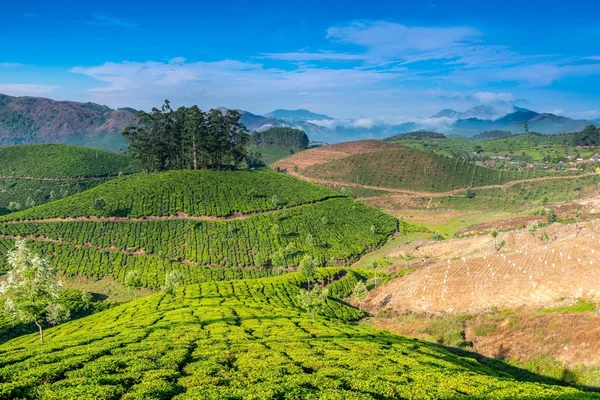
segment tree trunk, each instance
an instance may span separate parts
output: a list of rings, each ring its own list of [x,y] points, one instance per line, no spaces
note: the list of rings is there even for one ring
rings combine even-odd
[[[44,339],[43,328],[40,323],[39,323],[37,319],[35,320],[34,321],[35,325],[37,326],[39,330],[40,342],[40,343],[44,343]]]
[[[311,279],[307,280],[307,286],[309,292],[310,290],[310,280]]]

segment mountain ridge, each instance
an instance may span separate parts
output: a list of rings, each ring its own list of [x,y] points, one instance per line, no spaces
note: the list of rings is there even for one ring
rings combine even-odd
[[[428,118],[405,117],[388,120],[381,120],[365,118],[350,118],[340,119],[303,109],[278,109],[262,115],[239,109],[241,121],[250,132],[263,131],[272,127],[288,127],[303,130],[311,140],[333,143],[363,139],[381,139],[398,134],[420,130],[432,130],[448,134],[471,137],[483,131],[500,130],[523,134],[525,120],[529,125],[529,130],[545,134],[555,134],[580,131],[592,122],[600,126],[600,120],[578,120],[549,113],[540,113],[523,108],[501,104],[496,107],[492,105],[479,105],[462,112],[447,108]],[[0,94],[0,145],[39,143],[62,143],[93,147],[116,151],[126,148],[126,143],[121,133],[126,126],[135,123],[135,109],[127,107],[112,109],[107,106],[89,102],[60,101],[38,97],[16,97]],[[219,111],[226,112],[227,107],[216,107]]]

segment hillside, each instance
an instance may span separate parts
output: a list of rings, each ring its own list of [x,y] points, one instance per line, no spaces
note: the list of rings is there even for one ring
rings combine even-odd
[[[69,101],[57,101],[44,98],[30,97],[14,97],[0,94],[0,145],[8,145],[32,143],[66,143],[115,150],[125,147],[125,142],[120,134],[126,126],[134,122],[135,115],[132,109],[125,109],[113,110],[108,107],[92,103],[81,103]]]
[[[86,178],[115,176],[119,174],[128,174],[140,171],[139,167],[136,167],[131,159],[121,154],[89,148],[57,144],[38,144],[36,145],[24,145],[0,147],[0,175],[9,176],[40,178]]]
[[[70,195],[88,189],[122,174],[129,174],[140,170],[129,158],[121,154],[95,149],[59,144],[40,144],[38,145],[24,145],[0,147],[0,214],[8,212],[9,207],[13,211],[38,205]]]
[[[529,228],[500,233],[496,238],[486,235],[448,242],[432,243],[411,251],[412,258],[428,261],[414,272],[391,282],[380,288],[371,297],[370,304],[374,307],[387,297],[386,307],[401,311],[414,311],[441,314],[479,312],[495,308],[502,309],[522,307],[559,307],[564,300],[575,300],[579,298],[598,299],[597,281],[600,256],[597,252],[600,235],[600,230],[594,222],[568,225],[555,224],[547,227],[540,226],[540,221],[528,224]]]
[[[50,255],[53,265],[70,275],[108,276],[122,281],[129,270],[139,269],[146,287],[158,288],[166,272],[175,268],[185,273],[187,283],[195,283],[218,278],[270,275],[274,270],[270,266],[281,267],[296,266],[306,254],[313,256],[319,264],[342,264],[355,259],[369,249],[382,245],[397,229],[398,223],[395,218],[315,185],[273,172],[258,172],[173,171],[159,174],[139,174],[115,179],[85,192],[47,204],[4,216],[0,225],[0,253],[4,255],[18,236],[33,239],[36,247]]]
[[[258,158],[264,165],[268,165],[297,152],[302,151],[308,148],[310,141],[308,137],[304,131],[298,129],[282,127],[275,127],[262,131],[256,131],[251,134],[250,139],[249,153]]]
[[[299,169],[299,174],[307,178],[343,184],[354,184],[368,186],[416,191],[441,192],[463,188],[502,184],[513,180],[526,179],[541,176],[542,173],[531,170],[514,171],[495,170],[478,166],[464,161],[389,143],[368,141],[347,143],[303,152],[297,156],[293,156],[280,161],[275,166],[285,167],[291,170]],[[347,151],[351,147],[355,152]]]
[[[333,299],[329,299],[325,310],[314,321],[296,306],[296,297],[301,281],[295,273],[284,277],[228,282],[212,282],[184,287],[174,295],[156,294],[47,330],[45,344],[39,345],[31,334],[0,345],[0,398],[52,399],[83,398],[106,399],[268,399],[416,399],[431,398],[568,399],[599,398],[593,394],[557,385],[556,381],[540,378],[498,361],[491,362],[489,368],[466,353],[459,356],[437,345],[341,322],[357,319],[363,313]],[[342,271],[324,268],[320,273],[322,279],[333,278]]]

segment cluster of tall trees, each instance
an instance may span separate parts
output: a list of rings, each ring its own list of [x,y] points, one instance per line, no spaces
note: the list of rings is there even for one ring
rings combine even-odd
[[[160,109],[155,108],[149,113],[142,111],[137,112],[137,126],[129,126],[122,132],[129,144],[128,150],[131,156],[138,160],[145,171],[159,171],[177,169],[208,169],[221,170],[236,169],[244,160],[249,139],[246,127],[240,122],[241,114],[234,110],[229,110],[225,113],[214,109],[204,112],[196,106],[172,109],[167,99]]]
[[[575,134],[575,144],[582,146],[600,146],[600,130],[595,125],[591,124],[584,129],[580,132]]]
[[[251,134],[251,144],[255,146],[277,146],[290,148],[294,150],[303,150],[308,148],[310,141],[308,137],[304,131],[298,129],[287,127],[273,127],[263,131],[256,131]]]

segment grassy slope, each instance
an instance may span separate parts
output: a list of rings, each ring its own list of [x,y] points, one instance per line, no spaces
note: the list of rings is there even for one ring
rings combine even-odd
[[[340,195],[316,185],[310,184],[274,172],[262,171],[191,171],[187,170],[152,174],[138,174],[113,180],[96,188],[56,202],[5,217],[5,219],[37,219],[41,218],[86,216],[90,215],[132,217],[175,215],[180,212],[195,216],[205,215],[222,217],[238,213],[246,214],[265,211],[308,203]],[[96,199],[105,199],[106,207],[101,210],[93,210],[92,205]]]
[[[301,149],[290,149],[289,147],[274,145],[252,145],[248,147],[250,151],[254,151],[260,153],[261,155],[260,159],[266,164],[264,165],[269,165],[284,158],[289,156],[294,153],[302,151]]]
[[[34,145],[25,145],[0,147],[0,175],[12,176],[46,178],[106,177],[115,176],[121,173],[126,174],[139,171],[132,163],[131,159],[121,154],[96,149],[58,144],[38,144]]]
[[[309,177],[373,186],[378,186],[423,191],[441,192],[455,189],[505,183],[514,180],[538,177],[541,173],[530,170],[522,171],[500,171],[477,166],[460,160],[407,148],[400,148],[364,154],[359,154],[317,165],[304,169],[301,173]]]
[[[510,138],[491,140],[478,140],[456,137],[449,137],[445,139],[435,140],[414,140],[400,141],[394,142],[413,148],[433,152],[437,154],[449,156],[460,153],[467,152],[474,152],[476,147],[479,145],[482,155],[490,156],[501,155],[518,156],[524,153],[529,156],[533,157],[534,161],[541,161],[546,155],[555,156],[561,156],[566,153],[571,154],[579,153],[583,159],[589,158],[600,149],[578,149],[574,144],[574,135],[560,136],[562,135],[549,136],[529,135],[520,135]]]
[[[139,171],[125,155],[105,151],[67,145],[49,144],[0,147],[0,195],[0,214],[7,213],[10,202],[19,203],[23,209],[32,201],[38,205],[89,189],[117,176],[121,173],[126,174]],[[43,180],[39,178],[50,178],[54,180]]]
[[[179,219],[163,220],[146,219],[37,221],[0,224],[0,256],[12,247],[13,239],[20,236],[31,238],[42,253],[49,255],[56,267],[70,275],[109,277],[122,281],[129,270],[139,270],[146,287],[159,288],[166,272],[176,269],[185,273],[188,284],[218,279],[237,279],[252,276],[265,276],[274,273],[272,268],[246,269],[242,267],[268,267],[274,264],[274,253],[283,253],[285,266],[296,266],[305,255],[312,255],[320,265],[348,263],[370,249],[380,246],[398,229],[397,219],[321,187],[274,172],[248,172],[173,171],[161,174],[142,174],[117,179],[72,197],[3,217],[6,222],[38,218],[69,217],[116,214],[128,217],[171,215],[183,212],[192,215],[231,215],[237,212],[258,214],[226,220],[193,220],[184,216]],[[92,210],[91,205],[95,198],[104,198],[108,206],[103,210]],[[271,202],[275,194],[280,202]]]
[[[96,399],[273,399],[385,399],[400,398],[573,399],[598,397],[575,389],[550,384],[499,362],[495,364],[503,372],[484,366],[471,357],[460,357],[439,346],[334,320],[353,320],[362,313],[332,299],[323,313],[314,321],[295,307],[295,294],[300,283],[296,273],[285,277],[194,285],[180,289],[175,297],[157,294],[48,330],[46,345],[37,345],[35,335],[24,336],[0,346],[0,399],[16,398],[63,399],[67,398]],[[321,269],[321,277],[333,277],[339,270]]]

